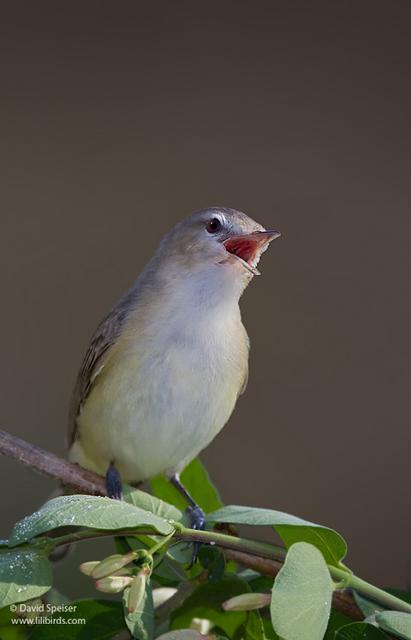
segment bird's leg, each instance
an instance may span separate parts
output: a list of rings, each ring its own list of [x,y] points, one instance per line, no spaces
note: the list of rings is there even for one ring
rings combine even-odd
[[[203,530],[205,526],[205,516],[204,512],[199,505],[198,505],[182,483],[180,479],[179,474],[175,473],[170,477],[170,481],[184,498],[185,498],[189,505],[187,510],[190,515],[191,523],[191,528],[199,530]]]
[[[178,474],[177,473],[170,476],[170,481],[173,485],[186,500],[189,505],[187,509],[190,519],[190,524],[192,529],[200,530],[204,530],[205,526],[205,514],[199,505],[198,505],[182,483]],[[190,567],[196,562],[197,557],[201,544],[198,542],[193,542],[193,552]]]
[[[113,499],[122,500],[122,483],[120,475],[118,471],[113,462],[111,462],[105,476],[105,483],[108,497]]]

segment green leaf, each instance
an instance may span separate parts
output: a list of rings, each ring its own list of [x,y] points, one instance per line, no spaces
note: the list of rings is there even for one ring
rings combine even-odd
[[[127,626],[133,638],[140,640],[152,640],[154,633],[154,612],[152,592],[150,581],[148,581],[146,587],[144,595],[140,605],[137,610],[132,613],[128,613],[127,604],[130,587],[124,590],[123,595],[123,604],[125,620]]]
[[[179,564],[187,567],[191,561],[192,557],[192,549],[191,545],[186,542],[182,542],[180,543],[171,545],[168,550],[167,555],[169,557]],[[198,566],[196,562],[193,569]],[[190,572],[187,573],[190,575]]]
[[[253,592],[258,592],[271,591],[273,584],[273,577],[264,576],[260,574],[255,571],[248,569],[246,569],[239,572],[238,575],[247,582]]]
[[[353,595],[357,605],[363,614],[366,619],[374,615],[378,612],[382,612],[386,610],[386,608],[374,601],[367,599],[361,594],[353,590]],[[411,593],[400,589],[387,588],[385,591],[411,604]]]
[[[158,533],[166,535],[173,531],[173,527],[165,520],[149,512],[122,501],[114,500],[104,497],[81,495],[58,496],[43,505],[40,510],[25,518],[15,525],[9,542],[10,546],[16,546],[50,530],[65,526],[84,527],[103,530],[121,530],[140,527],[148,527]]]
[[[194,617],[205,618],[211,620],[216,626],[220,628],[231,638],[239,627],[246,622],[247,612],[222,611],[222,603],[226,600],[239,594],[251,592],[246,582],[233,575],[225,576],[221,581],[214,583],[208,582],[201,585],[186,599],[182,605],[172,613],[170,627],[172,629],[183,629],[189,627]]]
[[[316,547],[305,542],[300,542],[293,545],[288,552],[283,566],[275,579],[272,592],[271,617],[274,629],[280,637],[286,640],[322,640],[326,630],[330,614],[332,596],[334,585],[327,566],[322,555]]]
[[[166,555],[157,566],[153,569],[153,578],[161,585],[174,587],[187,580],[187,578],[182,567],[171,558]]]
[[[53,605],[60,605],[70,603],[70,598],[56,589],[55,588],[51,588],[47,595],[47,602]]]
[[[106,600],[90,600],[74,601],[68,605],[75,610],[59,611],[53,614],[51,618],[66,620],[75,618],[77,620],[85,619],[85,624],[66,624],[62,623],[56,624],[42,624],[35,627],[29,640],[109,640],[119,633],[125,630],[125,626],[121,602],[117,602]]]
[[[271,620],[264,617],[262,617],[262,621],[265,637],[268,640],[279,640],[279,637],[274,630],[272,624]]]
[[[28,634],[30,633],[30,627],[21,624],[17,625],[13,624],[15,625],[10,625],[6,627],[0,626],[0,640],[26,640],[29,638]]]
[[[16,614],[10,610],[10,606],[6,606],[6,607],[0,610],[0,640],[26,640],[30,631],[30,627],[23,624],[13,624],[11,620],[16,618]]]
[[[192,461],[184,470],[181,475],[181,480],[184,486],[192,496],[196,502],[205,512],[212,511],[221,507],[222,503],[217,490],[213,484],[203,464],[202,464],[198,458]],[[150,481],[151,490],[154,496],[174,505],[183,511],[187,508],[187,503],[181,495],[169,481],[163,476],[158,476]]]
[[[204,640],[205,636],[200,633],[200,632],[193,629],[182,629],[178,630],[170,631],[159,636],[158,636],[156,640]]]
[[[157,560],[153,572],[153,578],[163,586],[176,586],[187,579],[186,573],[181,565],[184,562],[176,561],[172,555],[176,548],[183,545],[187,547],[187,543],[181,543],[176,545],[172,545],[167,552],[157,564]],[[125,538],[116,538],[120,543],[116,545],[118,553],[127,553],[130,549],[137,550],[142,548],[149,549],[159,537],[137,536],[129,537]],[[185,559],[185,564],[188,564],[191,559],[191,553]],[[122,541],[126,541],[127,544],[123,546]]]
[[[340,567],[340,561],[345,557],[347,550],[346,542],[337,532],[324,526],[309,522],[295,516],[285,513],[268,509],[231,505],[222,508],[207,515],[207,521],[211,523],[216,522],[251,525],[270,525],[274,527],[288,548],[296,542],[306,542],[316,547],[321,551],[327,564]]]
[[[173,505],[166,502],[146,492],[133,488],[128,485],[123,485],[123,497],[125,501],[135,506],[150,512],[159,517],[169,520],[179,521],[182,517],[182,512]]]
[[[341,627],[335,635],[335,640],[388,640],[387,635],[373,625],[363,622],[357,622]]]
[[[353,595],[356,603],[358,607],[364,615],[365,619],[373,615],[377,612],[385,610],[383,606],[373,601],[367,599],[357,592],[353,590]]]
[[[208,580],[212,582],[218,582],[223,577],[225,569],[225,557],[222,551],[218,547],[207,545],[200,546],[198,557],[199,561],[202,567],[208,570]]]
[[[26,601],[26,600],[39,597],[50,589],[52,582],[52,575],[51,566],[45,551],[32,548],[23,548],[18,550],[4,549],[0,549],[0,602],[2,607],[15,603]]]
[[[263,623],[262,618],[258,610],[257,610],[247,612],[247,618],[245,623],[243,626],[241,636],[245,640],[266,640],[266,635]],[[269,638],[278,638],[273,629]]]
[[[376,621],[380,627],[390,633],[394,634],[400,638],[406,640],[411,640],[411,614],[394,611],[387,611],[376,614]]]
[[[335,640],[335,635],[338,630],[342,627],[352,622],[352,619],[338,611],[332,609],[331,611],[329,620],[326,632],[323,640]]]
[[[168,520],[181,521],[183,517],[182,512],[174,506],[146,492],[133,488],[128,485],[123,485],[123,494],[124,500],[136,506],[149,511],[158,516]],[[157,566],[154,572],[155,577],[164,585],[173,586],[186,579],[183,569],[168,555]],[[140,536],[139,537],[127,538],[127,543],[132,549],[140,548],[142,544],[148,548],[158,541],[158,537]],[[118,551],[124,553],[127,551]],[[120,541],[117,546],[122,543]]]

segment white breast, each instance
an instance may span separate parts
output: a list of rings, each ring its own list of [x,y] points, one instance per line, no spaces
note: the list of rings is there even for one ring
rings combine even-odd
[[[173,295],[173,308],[157,309],[155,320],[150,320],[150,332],[133,331],[132,322],[126,335],[126,345],[118,350],[118,357],[114,358],[93,389],[78,419],[80,439],[73,445],[70,456],[73,461],[103,474],[113,460],[125,481],[134,482],[149,478],[159,473],[169,473],[180,470],[206,446],[224,426],[231,414],[246,375],[248,356],[248,340],[241,319],[237,301],[229,297],[216,305],[210,298],[210,304],[204,303],[204,289],[199,304],[193,304],[196,295],[186,288],[180,295]],[[199,291],[198,283],[193,283],[193,291]]]

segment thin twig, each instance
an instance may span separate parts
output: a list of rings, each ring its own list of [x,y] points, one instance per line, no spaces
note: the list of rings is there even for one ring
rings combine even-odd
[[[17,461],[42,474],[52,478],[80,493],[95,495],[107,495],[103,478],[42,449],[4,431],[0,430],[0,454],[4,455]],[[235,561],[243,566],[254,570],[264,575],[272,577],[276,576],[282,565],[281,562],[256,555],[242,552],[235,549],[224,548],[227,558]],[[333,601],[334,608],[355,620],[363,619],[361,612],[358,608],[352,595],[347,591],[334,592]],[[233,541],[236,547],[234,536]]]
[[[101,476],[86,470],[59,457],[37,446],[31,444],[0,429],[0,453],[21,463],[42,474],[53,478],[79,492],[94,495],[107,495],[104,480]]]

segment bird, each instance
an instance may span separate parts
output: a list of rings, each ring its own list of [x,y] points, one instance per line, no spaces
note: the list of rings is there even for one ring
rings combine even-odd
[[[227,423],[239,397],[245,389],[248,377],[249,338],[242,321],[239,303],[241,295],[258,271],[257,266],[262,254],[281,233],[266,229],[242,211],[225,207],[210,207],[197,211],[176,225],[161,241],[158,248],[128,292],[122,297],[97,327],[83,360],[72,395],[69,419],[68,444],[70,461],[104,476],[109,497],[121,499],[123,482],[135,485],[163,473],[186,499],[193,528],[204,528],[204,514],[180,480],[181,471],[208,445]]]

